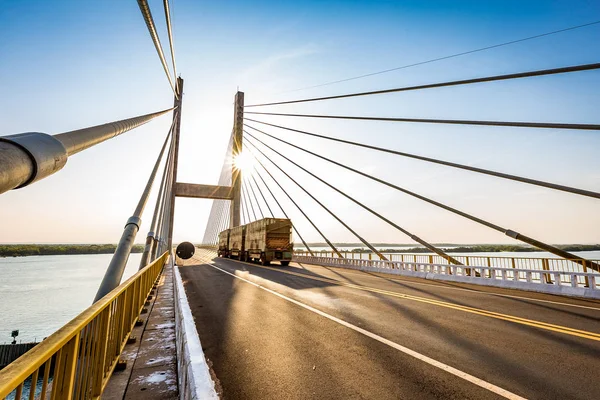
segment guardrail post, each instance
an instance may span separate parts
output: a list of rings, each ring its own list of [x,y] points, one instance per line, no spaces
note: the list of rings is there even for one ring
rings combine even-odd
[[[542,266],[543,270],[548,271],[550,270],[549,267],[548,259],[542,259]],[[544,273],[544,279],[547,284],[551,284],[553,283],[550,277],[550,274],[548,274]]]
[[[583,259],[585,260],[582,260],[582,268],[584,273],[586,273],[588,272],[587,267],[587,260]],[[584,277],[585,281],[585,287],[589,287],[590,285],[590,283],[587,275]]]
[[[555,284],[559,286],[561,285],[561,281],[560,272],[554,272],[554,276]]]
[[[97,339],[99,347],[95,365],[96,372],[93,376],[92,391],[92,397],[98,397],[102,394],[103,382],[105,374],[105,367],[106,357],[108,350],[108,345],[110,329],[110,318],[114,303],[112,303],[101,313],[99,336]]]
[[[75,373],[78,355],[80,334],[78,333],[62,348],[60,362],[55,366],[52,393],[52,398],[56,400],[69,400],[73,398],[73,388],[75,380]]]

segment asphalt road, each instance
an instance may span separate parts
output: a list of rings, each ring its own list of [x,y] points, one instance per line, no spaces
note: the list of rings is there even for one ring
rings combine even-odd
[[[283,399],[363,398],[378,399],[476,399],[509,398],[553,399],[600,399],[600,302],[469,285],[436,282],[335,268],[293,263],[287,268],[276,265],[266,267],[219,258],[204,250],[198,250],[194,258],[186,261],[180,270],[203,348],[221,385],[224,399]]]

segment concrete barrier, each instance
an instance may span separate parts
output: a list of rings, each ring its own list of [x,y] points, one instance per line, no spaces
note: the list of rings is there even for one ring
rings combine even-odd
[[[179,397],[183,400],[217,399],[219,398],[216,392],[214,383],[211,377],[209,369],[202,348],[195,324],[187,298],[180,273],[178,267],[174,265],[174,276],[176,337],[179,387]],[[171,260],[175,259],[172,255]]]

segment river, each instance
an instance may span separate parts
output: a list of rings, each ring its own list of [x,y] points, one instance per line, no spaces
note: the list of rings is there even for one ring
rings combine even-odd
[[[17,341],[38,341],[48,336],[91,305],[103,276],[111,259],[112,254],[97,254],[93,255],[53,255],[0,258],[0,343],[11,343],[11,330],[19,330]],[[137,271],[141,257],[139,253],[130,256],[124,275],[123,280],[127,279]]]

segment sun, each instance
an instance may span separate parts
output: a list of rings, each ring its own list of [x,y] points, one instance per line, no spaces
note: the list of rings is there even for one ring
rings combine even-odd
[[[243,172],[250,172],[252,169],[254,165],[252,157],[246,152],[241,152],[235,156],[233,160],[233,163],[234,167],[242,171]]]

